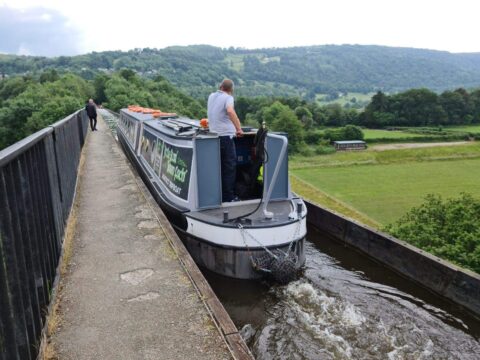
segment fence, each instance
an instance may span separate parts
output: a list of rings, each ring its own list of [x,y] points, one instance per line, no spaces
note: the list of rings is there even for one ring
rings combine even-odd
[[[77,169],[88,126],[85,110],[80,110],[66,118],[24,139],[0,152],[0,359],[34,359],[37,355],[41,333],[45,323],[46,311],[50,300],[51,292],[61,251],[66,221],[69,215],[75,192],[77,176]]]

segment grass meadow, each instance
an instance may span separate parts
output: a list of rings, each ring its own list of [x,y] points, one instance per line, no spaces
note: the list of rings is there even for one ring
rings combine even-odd
[[[371,129],[362,129],[366,141],[376,139],[400,139],[404,140],[409,139],[415,140],[415,138],[422,138],[426,136],[422,134],[417,134],[400,131],[395,131]]]
[[[467,126],[455,126],[445,127],[446,130],[453,131],[464,132],[471,133],[480,134],[480,125],[469,125]]]
[[[469,145],[381,151],[368,150],[361,152],[340,152],[332,154],[307,158],[293,157],[290,162],[293,190],[305,197],[362,222],[375,227],[381,227],[396,220],[412,207],[419,205],[427,194],[436,193],[446,197],[454,197],[464,191],[480,198],[480,143],[475,142]]]
[[[326,100],[327,94],[317,94],[316,99],[317,103],[322,106],[330,104],[336,103],[344,107],[347,103],[353,104],[351,100],[355,98],[357,103],[368,104],[375,93],[372,92],[367,94],[354,92],[349,92],[345,97],[345,95],[333,100]]]

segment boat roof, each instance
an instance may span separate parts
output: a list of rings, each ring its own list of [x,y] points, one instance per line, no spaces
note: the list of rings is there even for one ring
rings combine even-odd
[[[335,144],[365,144],[365,141],[357,140],[350,140],[346,141],[334,141]]]
[[[207,137],[217,137],[218,134],[201,128],[198,120],[191,119],[187,118],[170,118],[168,119],[163,119],[159,120],[157,119],[144,121],[145,128],[149,128],[166,135],[170,137],[180,138],[185,139],[190,139],[194,137],[198,138]]]
[[[218,136],[217,134],[201,128],[199,120],[187,118],[188,117],[180,117],[175,114],[154,117],[152,113],[145,113],[132,111],[128,109],[121,109],[122,112],[135,119],[143,123],[146,128],[152,129],[173,138],[190,139],[193,137],[214,137]]]
[[[158,119],[168,119],[177,118],[179,117],[175,114],[171,113],[167,115],[163,115],[156,117],[153,116],[153,112],[146,113],[134,111],[131,110],[126,108],[124,108],[120,110],[120,111],[140,121],[144,121]]]

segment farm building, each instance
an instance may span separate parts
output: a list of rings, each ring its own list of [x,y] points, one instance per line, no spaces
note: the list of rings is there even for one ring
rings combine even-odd
[[[366,141],[354,140],[352,141],[334,141],[334,146],[337,151],[340,150],[362,150],[367,148]]]

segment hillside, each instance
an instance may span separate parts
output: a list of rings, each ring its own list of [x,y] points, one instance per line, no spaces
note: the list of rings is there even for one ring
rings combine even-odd
[[[458,54],[430,50],[376,46],[346,45],[335,45],[247,50],[230,48],[223,49],[205,45],[171,47],[163,49],[137,49],[126,52],[116,51],[96,52],[80,56],[51,58],[5,55],[0,55],[0,74],[10,75],[36,72],[53,67],[59,70],[72,71],[87,79],[93,78],[98,71],[108,72],[125,68],[132,69],[148,77],[160,74],[191,95],[201,99],[224,77],[231,77],[239,83],[238,94],[247,96],[266,95],[288,96],[296,95],[312,99],[317,95],[335,95],[339,92],[350,92],[367,93],[378,90],[395,92],[413,88],[426,87],[436,91],[461,87],[469,88],[480,86],[480,53]]]
[[[94,81],[87,81],[72,73],[66,73],[59,76],[55,70],[48,70],[37,76],[12,77],[0,81],[0,150],[5,147],[43,128],[83,107],[88,98],[94,98],[107,108],[116,111],[130,104],[138,104],[146,107],[159,108],[166,112],[176,112],[187,117],[200,118],[206,116],[206,110],[201,103],[178,90],[162,77],[157,76],[152,79],[146,79],[138,76],[132,70],[125,69],[108,75],[97,76]]]

